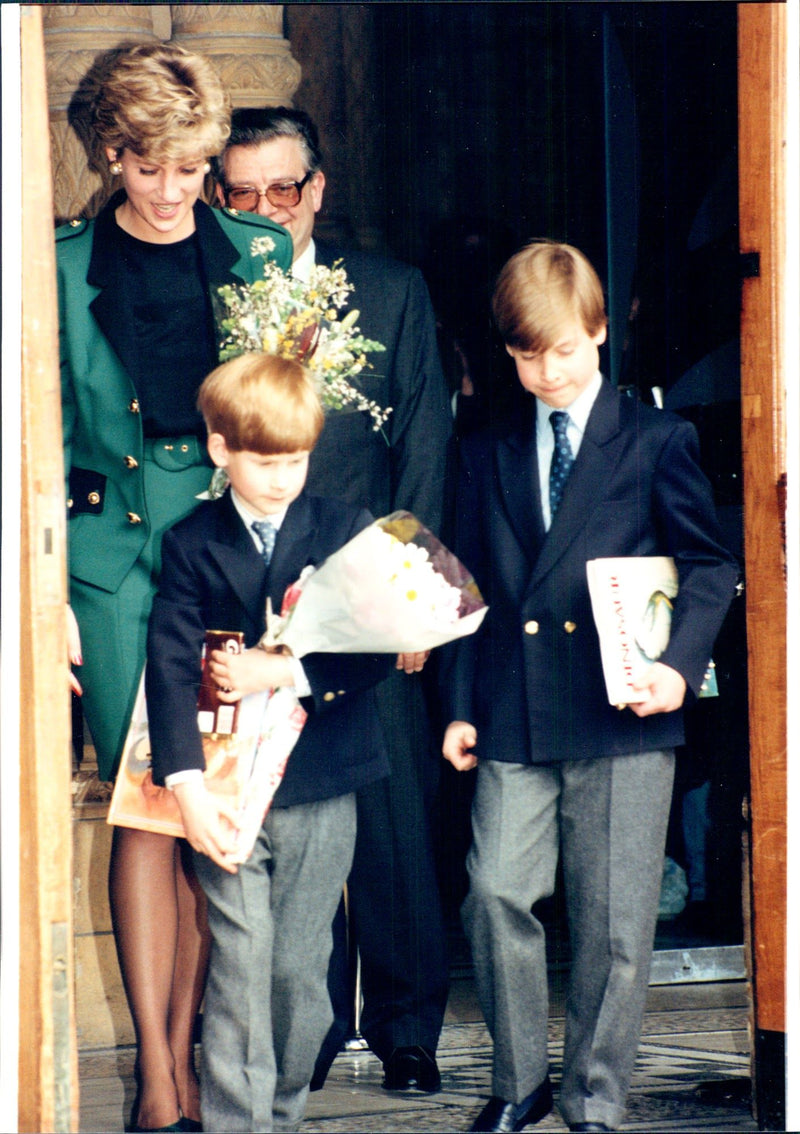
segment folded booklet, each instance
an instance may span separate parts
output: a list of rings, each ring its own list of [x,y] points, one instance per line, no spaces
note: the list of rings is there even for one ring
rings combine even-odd
[[[595,622],[599,637],[603,670],[609,703],[619,707],[647,700],[646,692],[635,690],[633,685],[662,654],[668,644],[671,626],[673,603],[678,593],[678,572],[671,556],[596,558],[587,562],[587,579]],[[718,694],[714,664],[710,660],[700,696],[710,697]]]

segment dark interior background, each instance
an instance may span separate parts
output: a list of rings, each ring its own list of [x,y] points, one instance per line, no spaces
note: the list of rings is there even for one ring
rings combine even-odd
[[[459,386],[465,352],[488,417],[506,413],[513,382],[487,316],[495,270],[522,241],[544,235],[576,244],[591,258],[606,286],[611,326],[601,365],[613,382],[634,388],[648,402],[659,387],[665,404],[696,421],[728,544],[742,557],[738,345],[740,279],[737,228],[737,90],[736,3],[718,2],[286,4],[286,33],[304,72],[295,100],[320,126],[328,184],[319,228],[420,265],[426,274],[440,323],[443,360],[453,389]],[[716,650],[721,696],[691,710],[691,741],[681,756],[669,850],[685,858],[680,808],[685,791],[708,782],[708,936],[741,941],[740,805],[748,783],[744,603],[735,603]],[[442,828],[446,899],[456,904],[462,882],[464,782],[445,782]]]

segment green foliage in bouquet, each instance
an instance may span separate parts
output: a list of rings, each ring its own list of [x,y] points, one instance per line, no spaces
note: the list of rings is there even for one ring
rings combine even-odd
[[[308,283],[286,274],[273,262],[267,259],[273,241],[268,237],[257,237],[251,243],[252,255],[264,257],[264,277],[250,285],[224,285],[217,290],[217,321],[222,334],[219,360],[224,361],[247,352],[262,352],[297,360],[306,367],[316,383],[325,410],[340,410],[350,407],[371,415],[374,430],[380,430],[392,410],[367,398],[353,382],[362,372],[372,368],[366,354],[385,350],[384,345],[362,335],[357,326],[359,311],[353,310],[340,319],[340,312],[353,288],[340,261],[331,268],[315,264]]]

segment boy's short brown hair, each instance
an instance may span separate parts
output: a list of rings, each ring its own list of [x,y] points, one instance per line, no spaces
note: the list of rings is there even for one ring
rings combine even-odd
[[[500,334],[507,345],[520,350],[537,354],[549,349],[555,344],[566,322],[577,318],[590,336],[595,336],[607,323],[602,286],[594,269],[586,257],[577,249],[569,245],[548,240],[533,240],[514,255],[503,267],[497,281],[493,297],[493,314]]]
[[[204,418],[208,432],[221,434],[231,451],[245,450],[266,455],[297,452],[314,448],[324,423],[324,411],[310,375],[299,362],[263,353],[246,353],[224,363],[209,374],[200,387],[197,404]]]

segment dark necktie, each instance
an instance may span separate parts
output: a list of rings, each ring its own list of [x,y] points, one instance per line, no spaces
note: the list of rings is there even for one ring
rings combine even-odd
[[[252,521],[252,528],[257,534],[262,544],[261,553],[262,558],[266,566],[269,565],[275,545],[277,530],[273,524],[267,519]]]
[[[561,502],[566,481],[574,461],[572,452],[567,434],[567,427],[570,420],[568,412],[562,411],[552,411],[549,419],[553,428],[555,444],[551,462],[549,482],[549,495],[551,518],[551,524]]]

